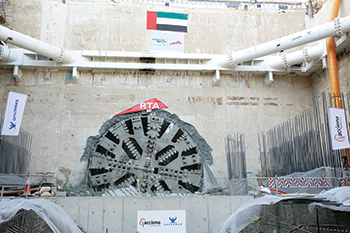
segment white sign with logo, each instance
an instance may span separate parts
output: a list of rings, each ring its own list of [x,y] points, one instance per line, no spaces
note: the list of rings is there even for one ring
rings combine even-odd
[[[330,129],[332,144],[332,149],[335,150],[347,148],[350,148],[349,140],[348,135],[346,122],[345,113],[344,109],[334,108],[330,108],[329,111],[329,115],[330,115],[329,119],[330,125]]]
[[[178,33],[174,33],[162,32],[152,31],[151,34],[151,51],[168,51],[183,52],[184,36],[184,34]]]
[[[19,134],[19,132],[23,116],[23,114],[27,98],[27,95],[9,91],[8,98],[6,108],[2,130],[1,134],[6,135],[15,136]]]
[[[140,233],[165,233],[163,232],[170,233],[186,233],[186,214],[185,210],[163,210],[161,211],[138,211],[137,216],[137,232]]]

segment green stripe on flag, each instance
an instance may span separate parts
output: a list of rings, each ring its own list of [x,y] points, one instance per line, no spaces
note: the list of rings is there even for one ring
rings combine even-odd
[[[168,12],[157,12],[157,17],[162,18],[171,18],[175,19],[188,20],[188,14],[171,13]]]

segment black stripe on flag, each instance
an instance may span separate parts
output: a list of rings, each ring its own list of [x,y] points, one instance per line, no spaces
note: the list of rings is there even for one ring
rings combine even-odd
[[[157,30],[170,31],[183,32],[187,32],[187,26],[181,26],[173,25],[161,24],[157,24]]]

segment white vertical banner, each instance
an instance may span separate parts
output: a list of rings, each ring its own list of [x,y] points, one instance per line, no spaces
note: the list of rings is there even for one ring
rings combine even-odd
[[[137,232],[140,233],[186,233],[186,210],[161,210],[157,211],[137,211]]]
[[[329,121],[332,144],[332,149],[335,150],[347,148],[350,148],[349,139],[348,135],[346,122],[345,113],[344,109],[334,108],[329,108]]]
[[[2,130],[1,134],[6,135],[15,136],[19,134],[19,132],[23,116],[25,106],[27,98],[27,95],[10,91],[8,95],[8,98],[6,108]]]

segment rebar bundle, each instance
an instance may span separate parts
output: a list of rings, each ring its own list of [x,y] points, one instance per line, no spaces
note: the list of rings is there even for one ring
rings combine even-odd
[[[32,137],[29,133],[22,129],[21,130],[18,136],[1,136],[0,145],[0,173],[11,174],[24,174],[29,172],[29,168],[31,153],[31,145]],[[1,122],[3,122],[2,117],[1,118]],[[1,132],[1,125],[0,130]]]
[[[228,176],[229,180],[234,179],[240,179],[247,178],[246,160],[245,143],[245,139],[244,134],[235,134],[233,135],[229,135],[226,139],[226,152],[227,158],[228,172]]]
[[[296,172],[303,172],[314,169],[318,167],[327,166],[338,168],[343,166],[345,168],[349,167],[349,150],[337,151],[332,150],[329,128],[329,107],[337,107],[332,105],[332,96],[323,92],[319,97],[315,92],[313,95],[313,107],[305,110],[304,112],[264,133],[259,134],[260,152],[262,175],[265,176],[284,175]],[[349,120],[350,97],[350,93],[341,95],[347,118]]]

